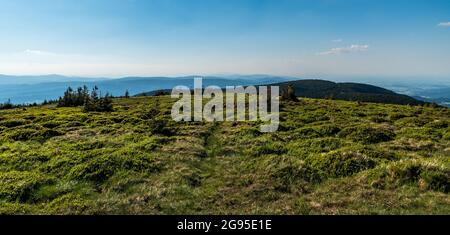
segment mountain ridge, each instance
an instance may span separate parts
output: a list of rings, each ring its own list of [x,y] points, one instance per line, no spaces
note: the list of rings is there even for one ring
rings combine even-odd
[[[109,92],[116,96],[123,95],[128,90],[130,94],[136,94],[148,91],[162,89],[170,89],[178,85],[192,86],[194,76],[174,77],[134,77],[130,76],[116,79],[97,79],[87,80],[77,79],[74,77],[70,78],[66,81],[56,82],[44,79],[41,83],[36,83],[16,82],[14,85],[11,81],[6,84],[1,82],[6,77],[0,78],[0,104],[9,100],[15,104],[42,102],[46,100],[56,99],[63,94],[67,87],[77,87],[85,85],[90,89],[95,86],[99,87],[100,91],[104,93]],[[232,79],[210,76],[205,76],[203,81],[205,85],[216,85],[220,86],[231,85],[250,85],[266,83],[271,83],[279,81],[286,81],[287,79],[283,77],[271,76],[261,77],[257,80],[253,79],[248,79],[244,76],[240,79]],[[24,81],[38,78],[36,77],[27,77]],[[10,79],[16,78],[11,75]]]
[[[367,84],[350,82],[340,83],[318,79],[303,79],[305,80],[288,81],[279,83],[267,84],[262,84],[269,86],[279,86],[282,93],[290,84],[294,87],[296,96],[307,98],[332,99],[352,101],[369,102],[375,103],[394,104],[422,105],[426,103],[409,96],[396,93],[396,92],[380,87]],[[162,92],[170,93],[171,89],[160,89],[147,92],[140,93],[134,96],[152,96]]]
[[[38,103],[48,100],[56,99],[61,96],[68,87],[74,88],[86,85],[91,89],[95,86],[99,87],[102,94],[107,92],[116,96],[121,96],[127,91],[132,95],[153,95],[155,91],[172,89],[174,86],[183,85],[192,88],[194,78],[199,76],[194,75],[178,77],[166,77],[162,76],[148,77],[131,76],[114,79],[67,77],[59,75],[48,75],[46,80],[40,83],[32,83],[27,84],[21,83],[11,84],[1,84],[5,79],[5,75],[0,75],[0,103],[9,100],[15,104],[32,103],[34,102]],[[279,85],[284,90],[288,84],[293,84],[296,88],[296,95],[300,97],[317,98],[329,98],[354,101],[360,101],[380,103],[407,104],[417,105],[426,103],[405,95],[398,94],[390,90],[376,86],[366,84],[350,82],[339,83],[320,79],[301,79],[290,77],[263,75],[234,75],[232,76],[203,76],[203,86],[215,85],[221,87],[230,86],[269,85]],[[10,78],[24,78],[24,81],[40,78],[42,76],[10,76]],[[59,78],[62,78],[66,80],[56,82],[52,81]]]

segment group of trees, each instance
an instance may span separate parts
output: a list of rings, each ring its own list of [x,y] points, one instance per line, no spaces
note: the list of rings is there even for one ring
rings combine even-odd
[[[106,92],[105,96],[102,96],[97,86],[94,87],[90,93],[86,85],[82,87],[78,87],[75,91],[70,87],[65,91],[63,97],[60,97],[57,104],[58,107],[73,107],[84,106],[84,111],[88,112],[92,111],[103,112],[108,112],[113,111],[112,99],[112,95]]]
[[[8,98],[8,101],[4,103],[1,103],[0,106],[0,110],[9,109],[11,109],[15,107],[15,104],[14,106]]]
[[[113,96],[107,92],[104,97],[101,94],[97,86],[95,86],[90,92],[87,86],[82,86],[84,87],[79,87],[75,90],[70,87],[64,92],[64,95],[57,100],[46,100],[41,103],[18,104],[14,104],[9,100],[6,102],[0,104],[0,110],[31,107],[42,105],[55,104],[56,102],[57,107],[74,107],[83,106],[84,111],[88,112],[92,111],[103,112],[108,112],[113,111],[113,107],[112,100]],[[123,97],[128,98],[130,97],[128,90]]]
[[[20,104],[13,104],[8,98],[8,101],[3,103],[0,103],[0,110],[4,110],[18,108],[22,108],[38,106],[38,105],[35,101],[34,103]],[[48,101],[44,101],[47,102],[48,104]]]
[[[298,99],[295,93],[295,87],[291,84],[289,84],[286,88],[282,90],[281,95],[282,100],[287,101],[298,101]]]
[[[63,97],[59,98],[57,106],[60,107],[75,107],[84,105],[89,98],[90,100],[90,94],[88,89],[87,86],[82,86],[84,87],[79,87],[76,91],[74,90],[70,87],[65,91]]]

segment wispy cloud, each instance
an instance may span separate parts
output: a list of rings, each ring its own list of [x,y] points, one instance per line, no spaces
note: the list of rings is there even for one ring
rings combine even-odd
[[[321,52],[317,54],[319,55],[336,55],[350,53],[354,52],[358,52],[367,51],[369,47],[369,45],[360,45],[357,44],[353,45],[346,47],[333,48],[327,51]]]
[[[23,51],[24,54],[33,55],[41,55],[46,56],[53,55],[57,55],[56,53],[45,51],[39,50],[29,49],[25,49],[27,50]]]
[[[337,43],[343,42],[343,40],[341,39],[335,39],[333,40],[332,41],[332,42]]]
[[[443,27],[450,27],[450,22],[442,22],[438,24],[438,26]]]

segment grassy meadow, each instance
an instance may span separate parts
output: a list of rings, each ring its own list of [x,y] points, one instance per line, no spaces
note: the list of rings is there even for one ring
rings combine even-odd
[[[392,105],[316,99],[303,99],[299,102],[282,102],[280,109],[281,124],[278,133],[260,133],[260,122],[204,122],[176,123],[171,120],[170,111],[174,101],[169,96],[114,99],[114,111],[109,113],[83,112],[82,107],[58,108],[54,105],[22,108],[0,111],[0,214],[450,214],[450,108]]]

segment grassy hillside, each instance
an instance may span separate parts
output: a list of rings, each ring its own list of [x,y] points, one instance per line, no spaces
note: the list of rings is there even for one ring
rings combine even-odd
[[[197,123],[175,123],[169,118],[172,101],[168,96],[119,99],[114,101],[115,112],[109,113],[83,113],[81,108],[59,108],[48,106],[0,111],[0,214],[314,214],[450,214],[450,110],[446,108],[360,103],[344,101],[304,99],[300,103],[282,103],[280,132],[263,134],[259,132],[260,123],[245,122]]]

